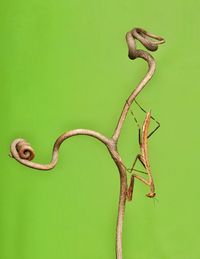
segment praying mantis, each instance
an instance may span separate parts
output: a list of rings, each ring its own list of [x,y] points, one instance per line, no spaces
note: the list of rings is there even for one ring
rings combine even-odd
[[[130,180],[130,184],[127,191],[127,198],[130,202],[132,200],[135,178],[141,181],[145,184],[150,187],[150,192],[145,195],[150,198],[154,198],[156,196],[154,183],[151,171],[148,155],[148,138],[154,134],[158,129],[160,127],[160,123],[151,115],[151,111],[146,112],[135,99],[135,102],[144,113],[145,111],[146,115],[143,123],[142,128],[141,128],[132,110],[130,110],[133,117],[138,127],[139,131],[139,136],[140,154],[137,155],[130,169],[127,169],[128,172],[132,174]],[[135,167],[137,160],[139,160],[145,169],[147,171],[145,172],[135,169]],[[156,128],[150,133],[148,133],[149,128],[151,119],[153,119],[157,124]],[[134,172],[133,171],[146,174],[148,175],[148,180],[135,173],[131,173]]]

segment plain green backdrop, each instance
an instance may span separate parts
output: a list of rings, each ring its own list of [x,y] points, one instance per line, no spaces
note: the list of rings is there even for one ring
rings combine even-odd
[[[134,201],[127,204],[125,215],[123,238],[123,259],[200,259],[199,241],[200,219],[200,198],[199,183],[200,179],[199,156],[199,98],[200,94],[199,81],[200,61],[199,54],[200,30],[199,1],[144,1],[118,1],[28,0],[0,0],[0,60],[1,72],[0,83],[1,87],[0,102],[1,119],[0,150],[0,259],[103,259],[115,258],[115,234],[119,189],[119,174],[105,147],[93,139],[82,136],[67,140],[61,147],[58,166],[50,172],[43,172],[24,167],[8,156],[10,143],[16,138],[21,137],[27,139],[35,149],[37,162],[46,163],[50,160],[53,143],[61,133],[76,128],[87,128],[99,131],[107,136],[111,136],[125,100],[148,69],[144,60],[130,61],[127,56],[125,33],[134,27],[141,27],[151,32],[164,37],[166,41],[154,55],[157,63],[157,70],[155,76],[138,98],[143,107],[151,109],[153,114],[161,122],[161,128],[151,139],[149,147],[151,166],[155,179],[158,202],[144,196],[148,189],[137,181]],[[128,115],[119,144],[119,151],[128,166],[138,152],[137,129],[132,117]],[[136,113],[142,122],[143,114],[135,108]]]

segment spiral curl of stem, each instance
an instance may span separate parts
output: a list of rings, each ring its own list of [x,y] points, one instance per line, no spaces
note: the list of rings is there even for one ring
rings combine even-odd
[[[95,138],[102,142],[108,147],[109,147],[109,141],[106,137],[99,133],[95,131],[84,129],[77,129],[65,133],[60,136],[55,142],[54,146],[53,147],[52,158],[49,164],[42,164],[30,161],[34,158],[35,154],[34,150],[26,140],[22,139],[17,139],[12,142],[10,152],[10,156],[12,157],[22,164],[29,167],[40,170],[50,170],[54,168],[56,166],[58,159],[59,150],[62,143],[67,139],[74,136],[79,135],[87,135]]]

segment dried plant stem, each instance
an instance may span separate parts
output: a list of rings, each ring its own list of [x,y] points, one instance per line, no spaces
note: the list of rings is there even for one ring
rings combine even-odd
[[[34,158],[34,151],[30,145],[23,139],[17,139],[12,142],[11,147],[11,156],[19,162],[24,165],[35,169],[42,170],[49,170],[55,167],[57,163],[58,159],[59,148],[63,141],[71,137],[79,135],[84,135],[89,136],[95,138],[103,143],[107,148],[110,154],[118,169],[120,177],[120,192],[118,210],[118,215],[116,233],[116,259],[122,259],[122,234],[123,220],[127,195],[127,174],[126,169],[117,149],[117,144],[121,131],[124,122],[130,107],[132,103],[153,75],[155,70],[155,62],[152,56],[148,52],[141,50],[137,50],[136,47],[135,39],[139,40],[148,50],[153,51],[157,50],[159,44],[164,43],[164,39],[158,36],[151,34],[140,28],[135,28],[126,34],[126,39],[128,47],[130,59],[142,58],[147,62],[149,68],[147,73],[143,79],[138,85],[125,102],[124,106],[118,121],[117,125],[111,138],[108,138],[98,132],[86,129],[76,129],[65,133],[60,136],[56,141],[53,148],[52,159],[49,164],[41,164],[30,161]]]

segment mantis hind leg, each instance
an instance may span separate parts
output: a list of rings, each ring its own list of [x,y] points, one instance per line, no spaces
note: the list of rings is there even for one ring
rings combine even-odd
[[[151,138],[149,137],[151,136],[159,129],[160,125],[160,123],[152,116],[151,115],[151,119],[155,121],[157,125],[155,129],[151,130],[153,131],[149,133],[147,137],[147,138]],[[145,113],[147,113],[147,112],[135,99],[135,102],[141,110]]]
[[[140,146],[141,144],[141,129],[139,124],[132,110],[130,111],[132,116],[133,116],[134,120],[135,121],[138,128],[138,138]]]

